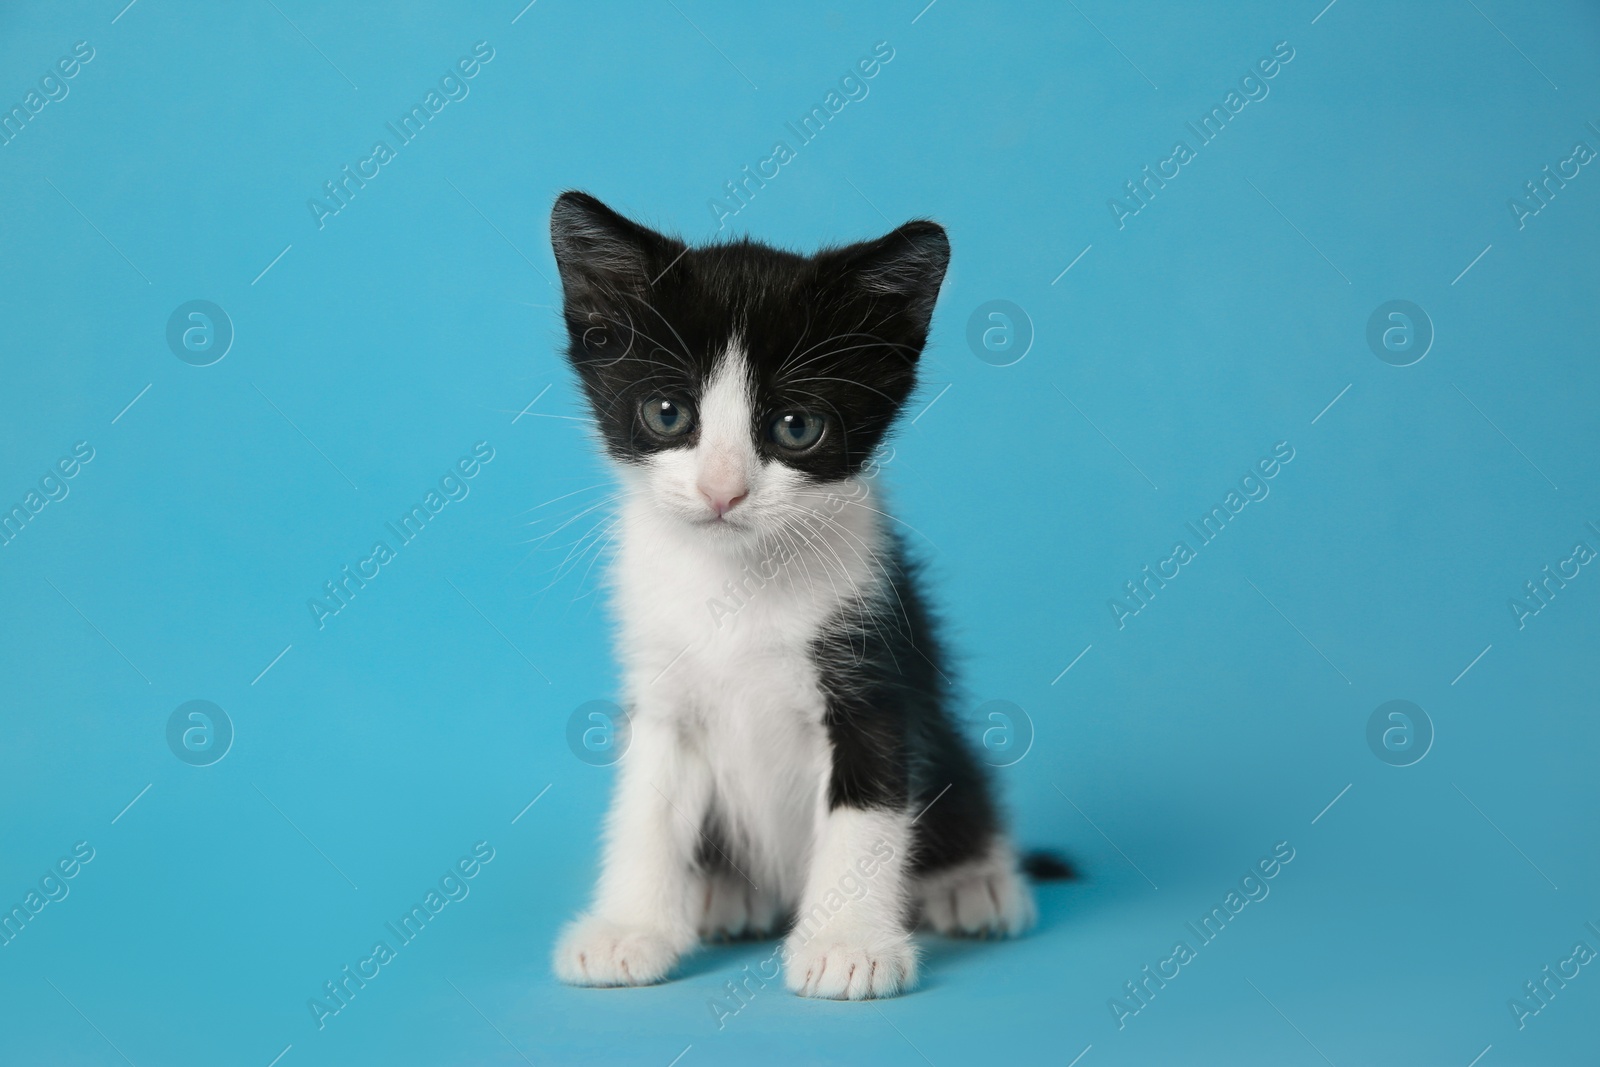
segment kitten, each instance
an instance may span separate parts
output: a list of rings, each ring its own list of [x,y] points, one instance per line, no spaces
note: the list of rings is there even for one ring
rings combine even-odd
[[[747,240],[695,248],[629,221],[583,193],[565,192],[552,210],[552,241],[563,285],[570,358],[624,491],[612,578],[631,743],[621,762],[594,904],[562,933],[552,961],[557,977],[578,985],[636,985],[661,981],[700,938],[765,936],[790,927],[784,953],[787,987],[805,996],[856,999],[894,995],[915,986],[918,962],[910,930],[917,917],[942,934],[1017,935],[1034,923],[1035,907],[980,767],[957,732],[939,644],[915,572],[871,482],[871,460],[910,394],[950,252],[944,229],[915,220],[879,239],[804,257]]]

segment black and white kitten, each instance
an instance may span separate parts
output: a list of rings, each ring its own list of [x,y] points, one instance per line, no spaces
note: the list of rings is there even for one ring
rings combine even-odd
[[[700,938],[758,936],[790,927],[784,955],[787,986],[802,995],[854,999],[894,995],[915,985],[918,959],[910,931],[917,919],[948,935],[1017,935],[1034,922],[1035,907],[980,767],[956,731],[938,642],[907,556],[870,482],[870,461],[912,390],[950,250],[942,227],[916,220],[876,240],[803,257],[747,240],[695,248],[629,221],[586,194],[568,191],[554,205],[551,236],[563,286],[570,356],[623,489],[612,578],[631,743],[622,759],[594,904],[563,932],[553,956],[556,975],[580,986],[657,983]]]

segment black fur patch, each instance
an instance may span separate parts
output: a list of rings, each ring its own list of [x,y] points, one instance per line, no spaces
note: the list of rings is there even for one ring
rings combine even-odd
[[[667,443],[648,433],[637,414],[642,403],[657,396],[693,407],[721,356],[736,340],[744,347],[755,381],[757,416],[750,432],[764,461],[782,461],[824,483],[856,473],[885,434],[916,382],[916,368],[950,253],[944,229],[932,222],[914,221],[879,239],[802,256],[746,240],[694,248],[625,219],[585,193],[566,192],[557,200],[552,215],[552,240],[564,290],[569,359],[578,373],[610,455],[626,463],[660,449],[694,444],[693,433]],[[780,452],[766,434],[771,417],[792,408],[824,414],[829,425],[816,445],[799,456]]]

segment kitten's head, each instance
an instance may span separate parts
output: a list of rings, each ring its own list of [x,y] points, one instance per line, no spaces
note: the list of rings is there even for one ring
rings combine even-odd
[[[585,193],[567,192],[557,200],[551,219],[554,250],[562,279],[570,361],[578,373],[608,453],[628,470],[657,507],[712,537],[738,538],[780,529],[829,490],[860,472],[916,385],[916,369],[950,253],[944,229],[932,222],[913,221],[876,240],[802,256],[747,240],[696,248],[625,219]]]

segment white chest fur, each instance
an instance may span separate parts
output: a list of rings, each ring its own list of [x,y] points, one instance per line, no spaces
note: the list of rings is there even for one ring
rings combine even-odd
[[[687,753],[710,773],[712,818],[754,869],[748,875],[790,897],[799,892],[819,822],[825,814],[825,787],[830,762],[814,643],[842,604],[869,591],[880,577],[878,556],[881,533],[875,512],[854,505],[830,506],[804,533],[760,549],[688,528],[636,497],[625,503],[613,582],[619,626],[618,654],[632,715],[670,724]]]

